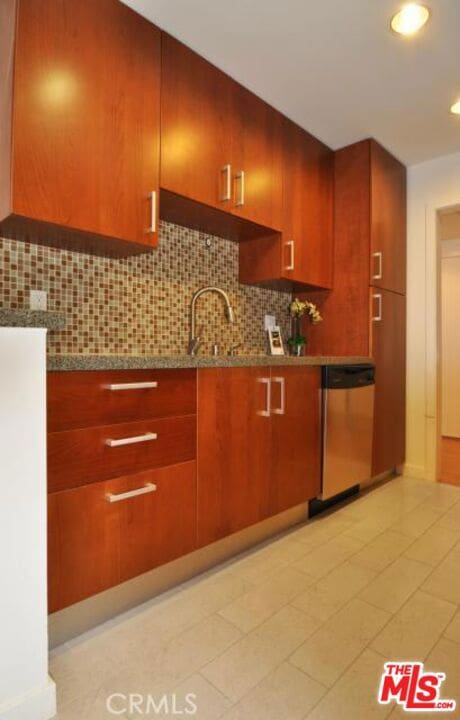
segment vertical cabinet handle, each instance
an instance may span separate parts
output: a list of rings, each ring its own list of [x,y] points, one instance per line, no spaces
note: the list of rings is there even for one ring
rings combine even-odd
[[[150,225],[146,232],[151,234],[156,232],[156,191],[151,191],[149,194],[151,217],[150,215]]]
[[[374,303],[376,300],[378,304],[378,310],[376,315],[373,315],[372,320],[374,322],[381,322],[382,320],[382,295],[383,294],[379,293],[377,294],[373,294],[372,298],[373,298]]]
[[[372,279],[375,280],[381,280],[383,277],[383,254],[380,250],[379,252],[373,252],[372,257],[378,261],[377,267],[378,267],[377,271],[373,274]],[[375,268],[375,262],[374,264],[374,270]]]
[[[280,388],[280,406],[277,408],[272,410],[273,414],[281,415],[285,414],[285,377],[273,377],[272,382],[279,384]]]
[[[232,178],[231,173],[231,164],[227,164],[222,167],[221,171],[223,178],[223,191],[221,195],[221,202],[225,202],[231,200],[231,182]]]
[[[106,500],[111,503],[122,501],[131,498],[154,492],[157,490],[157,485],[153,483],[146,483],[143,487],[122,493],[115,494],[111,493],[106,493]]]
[[[291,240],[286,242],[286,246],[290,249],[290,260],[288,264],[285,268],[288,271],[293,271],[295,268],[295,244],[294,240]]]
[[[271,383],[270,378],[258,378],[257,381],[262,384],[266,385],[266,405],[264,410],[258,411],[258,415],[265,417],[270,417],[271,413]]]
[[[245,203],[245,172],[242,170],[235,175],[235,179],[239,182],[239,191],[237,199],[235,203],[236,206],[243,206]]]

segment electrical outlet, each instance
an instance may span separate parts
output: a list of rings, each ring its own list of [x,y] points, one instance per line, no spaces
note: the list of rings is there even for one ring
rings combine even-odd
[[[37,311],[47,311],[47,291],[31,290],[30,293],[30,309]]]
[[[276,316],[268,314],[264,316],[264,328],[266,331],[276,326]]]

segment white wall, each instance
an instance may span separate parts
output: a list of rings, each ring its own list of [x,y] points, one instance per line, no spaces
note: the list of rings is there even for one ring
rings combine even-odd
[[[55,714],[55,688],[48,675],[46,552],[46,433],[45,414],[46,330],[38,329],[0,328],[0,579],[0,720],[47,720]]]
[[[440,398],[439,385],[439,355],[440,325],[437,321],[437,312],[440,295],[439,249],[437,221],[437,209],[460,206],[460,153],[458,153],[410,167],[408,175],[408,280],[407,394],[407,436],[406,471],[410,474],[436,480],[438,444]]]
[[[453,240],[442,242],[441,284],[442,288],[442,414],[441,430],[443,436],[460,438],[460,254],[446,254],[446,246],[457,242]]]

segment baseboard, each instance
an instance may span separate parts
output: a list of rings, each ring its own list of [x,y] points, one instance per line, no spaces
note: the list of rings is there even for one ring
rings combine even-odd
[[[256,524],[167,564],[55,613],[49,616],[48,630],[50,649],[57,647],[103,623],[148,601],[186,582],[245,551],[271,538],[308,519],[308,504],[305,503]]]
[[[56,687],[54,681],[49,677],[45,686],[34,690],[23,696],[14,698],[12,701],[5,705],[0,706],[0,720],[50,720],[56,716]]]
[[[426,470],[424,466],[419,466],[406,463],[404,466],[403,474],[409,478],[420,479],[428,479],[427,476]]]

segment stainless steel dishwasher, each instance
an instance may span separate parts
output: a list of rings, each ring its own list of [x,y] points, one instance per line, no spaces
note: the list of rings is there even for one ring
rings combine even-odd
[[[322,368],[322,439],[323,443],[322,462],[322,489],[321,500],[327,500],[358,485],[371,477],[374,404],[374,386],[375,382],[374,365],[362,365],[330,366]]]

